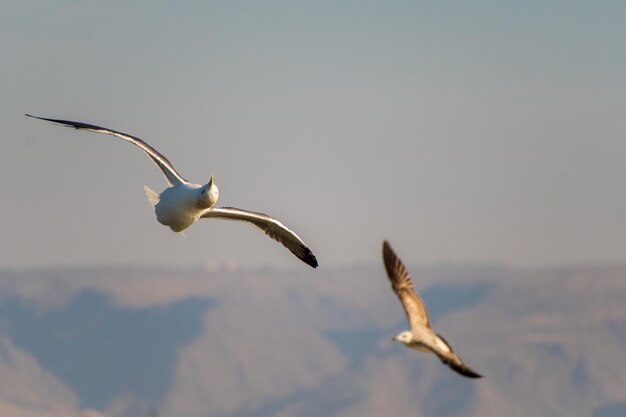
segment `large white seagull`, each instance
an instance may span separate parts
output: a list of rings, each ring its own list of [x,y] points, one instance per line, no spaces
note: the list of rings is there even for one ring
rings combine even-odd
[[[207,184],[203,185],[191,183],[182,177],[174,168],[167,158],[141,139],[130,135],[106,128],[80,122],[31,116],[27,116],[71,127],[76,129],[111,135],[129,142],[135,145],[145,152],[164,174],[169,185],[162,193],[158,194],[146,186],[144,188],[146,194],[155,211],[158,221],[164,225],[169,226],[174,232],[181,232],[202,218],[217,218],[231,220],[245,221],[260,228],[270,237],[281,243],[303,262],[315,268],[319,265],[313,253],[295,233],[277,220],[267,215],[231,207],[215,207],[219,193],[213,175]]]

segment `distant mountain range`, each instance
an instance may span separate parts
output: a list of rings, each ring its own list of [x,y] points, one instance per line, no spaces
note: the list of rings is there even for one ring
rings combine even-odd
[[[444,335],[464,361],[486,378],[470,381],[455,374],[434,356],[411,351],[389,339],[408,325],[381,266],[318,271],[224,270],[132,268],[0,271],[0,416],[5,417],[156,417],[325,417],[578,416],[607,417],[626,416],[626,266],[600,266],[542,269],[512,269],[501,266],[462,265],[410,268],[414,282],[429,309],[435,330]]]

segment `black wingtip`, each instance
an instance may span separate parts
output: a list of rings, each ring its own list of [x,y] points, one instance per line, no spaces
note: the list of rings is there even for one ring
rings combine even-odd
[[[309,248],[306,248],[306,252],[304,256],[300,259],[304,262],[310,266],[314,268],[318,268],[318,262],[315,256]]]
[[[443,363],[447,365],[453,370],[463,376],[470,378],[483,378],[483,376],[479,374],[467,366],[465,364],[459,357],[452,352],[452,349],[448,343],[441,335],[437,334],[437,335],[442,342],[447,345],[450,350],[449,355],[441,355],[435,351],[434,351],[439,357]]]
[[[474,379],[483,378],[483,376],[477,373],[468,367],[467,366],[450,363],[449,365],[451,369],[452,369],[461,375],[470,378]]]
[[[62,125],[76,127],[72,124],[75,122],[71,122],[63,120],[46,118],[32,115],[28,114],[24,114],[28,117],[35,118],[41,120],[48,121],[53,123],[62,124]]]
[[[391,245],[388,240],[383,240],[382,250],[383,252],[383,258],[387,259],[388,258],[392,258],[397,257],[397,256]]]
[[[383,240],[382,248],[383,258],[386,259],[388,253],[391,248],[391,247],[388,241],[387,240]]]
[[[399,264],[403,266],[402,263],[387,240],[383,240],[382,250],[383,262],[386,271],[389,278],[393,281],[396,273],[395,270]]]
[[[26,116],[37,119],[47,121],[69,127],[77,129],[102,129],[101,127],[80,122],[76,122],[67,120],[47,118],[25,114]]]
[[[466,377],[474,379],[478,379],[483,378],[483,376],[469,369],[467,369],[466,372],[462,373],[462,375],[466,376]]]

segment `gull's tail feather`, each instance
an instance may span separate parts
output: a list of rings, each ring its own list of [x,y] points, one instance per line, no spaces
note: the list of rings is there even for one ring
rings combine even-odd
[[[148,199],[148,200],[153,208],[159,203],[160,199],[160,198],[159,194],[154,191],[147,186],[144,186],[144,191]]]

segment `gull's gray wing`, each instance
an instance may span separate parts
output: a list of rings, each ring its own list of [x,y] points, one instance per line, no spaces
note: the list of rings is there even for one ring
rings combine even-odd
[[[112,135],[119,138],[134,144],[144,151],[162,171],[170,185],[179,185],[184,183],[188,183],[174,168],[168,159],[144,141],[136,137],[110,129],[84,123],[71,121],[39,117],[26,114],[26,116],[48,121],[77,129]]]
[[[318,265],[316,258],[312,252],[296,234],[276,219],[264,214],[239,209],[230,207],[223,207],[221,208],[209,208],[200,216],[203,218],[217,218],[229,220],[238,220],[248,222],[260,228],[271,238],[281,243],[302,261],[316,269]]]
[[[383,258],[385,267],[393,289],[400,301],[405,311],[410,327],[414,334],[419,334],[416,330],[423,326],[430,327],[428,314],[423,302],[414,288],[406,268],[390,246],[389,242],[385,240],[383,243]]]
[[[435,346],[427,345],[429,349],[439,357],[442,362],[458,373],[469,378],[482,378],[482,376],[474,371],[466,365],[464,363],[453,351],[451,347],[441,335],[436,335]]]

